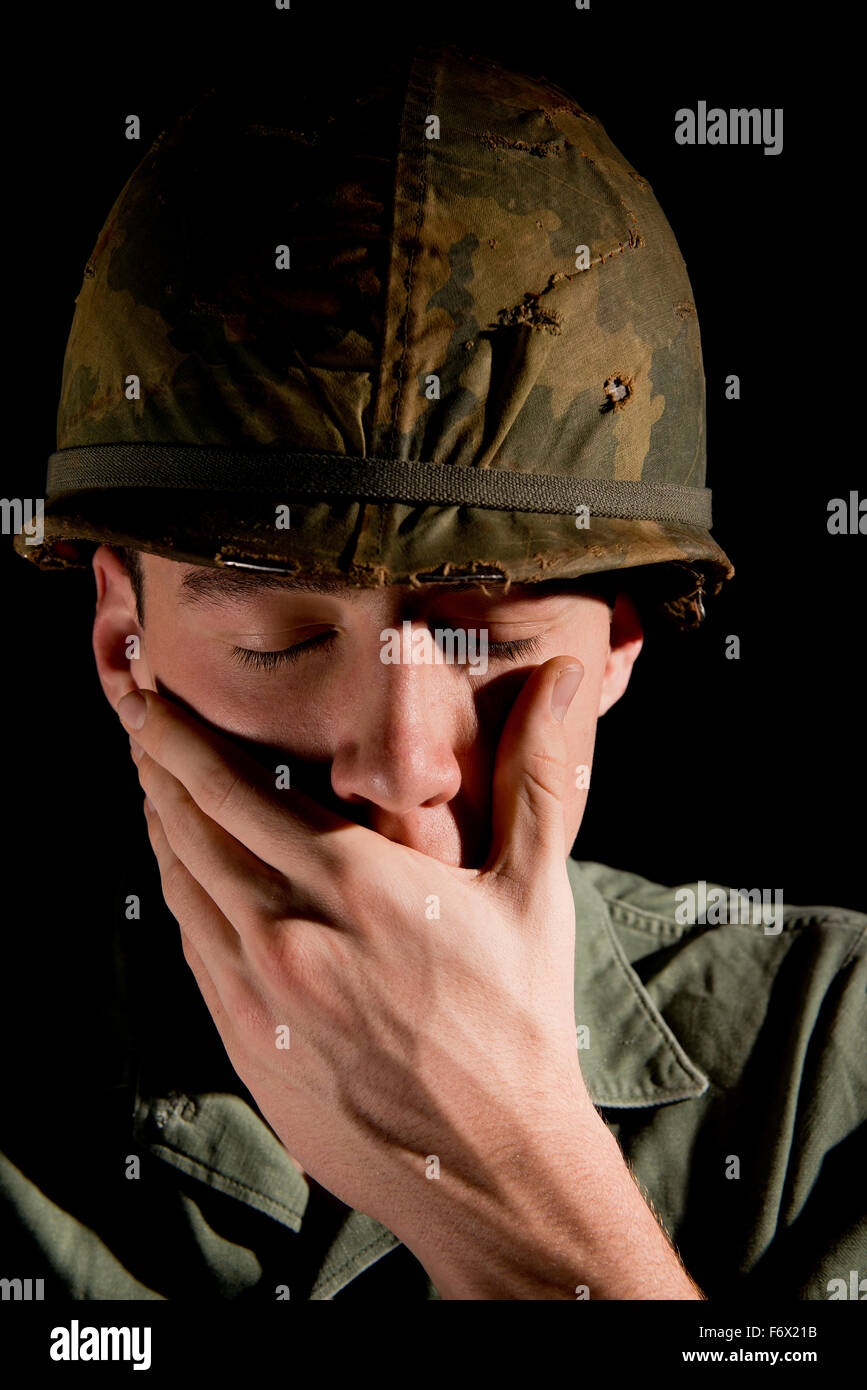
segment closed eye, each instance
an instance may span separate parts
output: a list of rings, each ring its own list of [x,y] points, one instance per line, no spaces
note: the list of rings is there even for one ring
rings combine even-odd
[[[337,634],[333,632],[320,634],[288,648],[274,651],[245,649],[237,646],[232,647],[232,657],[239,665],[260,669],[271,669],[298,660],[306,652],[314,648],[330,645]]]
[[[315,636],[289,648],[273,651],[245,649],[234,645],[231,654],[237,664],[250,668],[271,670],[298,660],[306,653],[314,649],[330,647],[337,635],[334,631]],[[541,639],[537,636],[506,642],[487,642],[488,656],[516,662],[523,656],[537,654],[541,645]]]
[[[507,642],[487,642],[487,652],[516,662],[521,656],[537,654],[542,644],[541,638],[535,636]]]

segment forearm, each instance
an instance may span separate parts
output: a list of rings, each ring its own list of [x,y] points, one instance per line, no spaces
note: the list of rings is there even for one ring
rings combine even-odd
[[[505,1163],[503,1187],[494,1198],[462,1200],[450,1232],[431,1243],[429,1230],[419,1244],[408,1242],[422,1261],[443,1299],[531,1299],[698,1300],[704,1297],[683,1267],[668,1238],[637,1187],[614,1137],[597,1116],[597,1123],[565,1143],[544,1145],[544,1152],[515,1154],[512,1163]]]

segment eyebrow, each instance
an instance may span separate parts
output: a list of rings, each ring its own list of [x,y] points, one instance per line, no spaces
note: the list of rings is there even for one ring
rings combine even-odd
[[[353,589],[341,581],[323,579],[318,580],[269,574],[253,574],[229,570],[217,570],[197,566],[182,577],[180,585],[179,601],[183,604],[192,604],[201,602],[226,603],[238,598],[252,597],[261,592],[279,590],[288,592],[299,591],[327,594],[341,594],[352,597]]]
[[[184,604],[207,603],[230,603],[235,599],[251,598],[264,591],[302,592],[343,596],[351,599],[362,590],[343,581],[246,572],[232,569],[215,569],[199,566],[187,572],[180,581],[179,603]],[[539,596],[551,596],[558,591],[558,581],[541,582],[535,587]],[[475,590],[480,586],[470,583],[449,586],[449,592]],[[529,596],[515,593],[517,598]]]

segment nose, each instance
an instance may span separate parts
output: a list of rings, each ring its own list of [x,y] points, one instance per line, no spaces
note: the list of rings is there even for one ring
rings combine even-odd
[[[467,676],[452,665],[383,663],[377,648],[371,651],[358,687],[345,702],[338,715],[339,722],[333,747],[331,778],[335,795],[348,802],[367,802],[393,815],[403,815],[418,809],[435,807],[452,799],[461,787],[461,773],[454,747],[466,742],[474,721],[473,695]]]

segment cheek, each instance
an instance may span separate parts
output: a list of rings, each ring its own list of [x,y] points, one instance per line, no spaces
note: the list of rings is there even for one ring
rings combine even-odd
[[[327,749],[327,735],[331,722],[326,702],[311,692],[311,684],[301,665],[273,673],[251,670],[235,664],[229,655],[215,650],[213,642],[197,640],[194,634],[186,633],[174,637],[161,634],[159,640],[146,645],[149,670],[157,691],[189,707],[194,714],[222,731],[245,740],[292,752],[300,756],[321,756]]]

